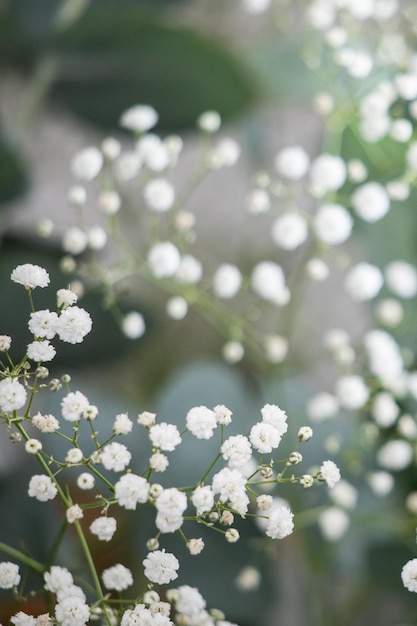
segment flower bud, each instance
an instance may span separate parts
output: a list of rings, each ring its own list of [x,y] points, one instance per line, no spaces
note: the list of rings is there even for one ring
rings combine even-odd
[[[240,537],[239,532],[236,528],[230,528],[226,530],[225,536],[226,540],[230,543],[234,543],[238,541]]]
[[[313,433],[312,429],[308,426],[304,426],[299,429],[298,434],[298,438],[300,442],[305,442],[312,438]]]
[[[287,465],[292,465],[299,464],[302,460],[302,454],[297,451],[293,451],[289,456],[287,463]]]

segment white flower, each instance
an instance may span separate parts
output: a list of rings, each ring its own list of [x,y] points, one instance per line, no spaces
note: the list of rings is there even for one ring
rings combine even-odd
[[[67,289],[59,289],[57,292],[57,304],[58,308],[67,308],[71,306],[77,302],[78,298],[77,294],[72,291],[73,290]]]
[[[30,479],[28,493],[29,497],[34,497],[38,500],[43,502],[54,499],[58,492],[55,484],[49,476],[43,475],[35,475]]]
[[[47,433],[55,432],[60,428],[59,423],[57,419],[52,415],[43,415],[39,412],[33,416],[32,420],[32,424],[42,432]]]
[[[382,471],[378,471],[370,473],[367,478],[370,487],[375,495],[380,497],[384,497],[389,494],[392,490],[394,486],[394,478],[390,472],[380,470]]]
[[[37,626],[41,624],[41,621],[38,622],[39,618],[37,619],[34,617],[27,614],[22,611],[18,611],[15,615],[10,618],[10,622],[15,626]],[[45,626],[49,626],[50,624],[49,616]]]
[[[7,335],[0,335],[0,352],[6,352],[10,349],[12,341],[11,337]]]
[[[121,205],[121,200],[120,195],[116,192],[111,190],[107,190],[101,192],[98,197],[98,207],[104,214],[109,215],[113,215],[117,213],[120,209]]]
[[[233,468],[237,467],[241,467],[247,463],[251,459],[252,451],[248,438],[243,435],[234,435],[225,440],[220,449],[221,452],[224,459],[228,461],[229,467]]]
[[[355,487],[345,480],[341,480],[331,489],[330,493],[331,499],[337,504],[342,507],[346,509],[353,510],[356,506],[358,498],[358,491]]]
[[[73,599],[74,598],[80,599],[84,602],[86,601],[86,597],[84,592],[81,587],[74,584],[71,584],[58,590],[56,594],[58,602],[60,603],[64,600],[69,598]]]
[[[83,414],[88,408],[90,405],[89,401],[86,396],[79,391],[68,393],[61,402],[61,410],[63,418],[68,421],[73,422],[80,420]]]
[[[222,356],[226,362],[234,364],[239,362],[243,359],[245,352],[244,347],[241,342],[237,341],[228,341],[223,345],[222,350]]]
[[[81,508],[78,504],[74,504],[67,509],[66,513],[66,517],[67,521],[71,524],[78,520],[82,519],[84,516],[83,510]]]
[[[339,401],[334,395],[326,392],[320,392],[311,398],[307,405],[307,413],[311,421],[319,422],[334,417],[339,409]]]
[[[30,454],[37,454],[41,449],[42,451],[42,444],[39,440],[32,438],[31,438],[26,441],[25,446],[25,450]]]
[[[394,398],[390,392],[381,391],[375,395],[372,403],[371,412],[377,425],[383,428],[387,428],[393,425],[396,421],[400,413],[400,409]]]
[[[175,425],[162,422],[162,423],[154,425],[149,429],[149,436],[153,446],[165,451],[173,451],[181,442],[181,436],[179,430]]]
[[[391,298],[387,298],[379,301],[376,307],[376,315],[382,324],[390,328],[394,328],[400,325],[404,318],[404,309],[402,305],[398,300]],[[389,282],[387,276],[385,276],[387,284],[389,286]]]
[[[165,212],[172,208],[175,200],[175,190],[172,184],[167,180],[163,178],[155,178],[145,185],[143,192],[145,200],[149,208],[157,212]]]
[[[126,110],[120,117],[120,125],[124,128],[140,133],[145,132],[155,126],[158,120],[158,114],[152,106],[143,104],[141,105],[136,105]]]
[[[25,387],[16,379],[6,378],[0,381],[0,411],[7,412],[17,410],[23,407],[26,402],[27,394]]]
[[[377,454],[377,461],[380,466],[392,471],[401,471],[410,465],[413,459],[413,449],[409,442],[401,439],[393,439],[381,447]]]
[[[288,429],[287,418],[285,411],[281,409],[276,405],[266,404],[261,410],[262,418],[264,423],[270,424],[275,427],[278,431],[281,436],[286,433]]]
[[[316,235],[322,241],[331,245],[337,245],[342,243],[348,239],[351,233],[353,225],[353,221],[348,211],[343,206],[336,204],[323,204],[318,210],[313,222]]]
[[[126,589],[133,584],[133,579],[131,571],[127,568],[121,564],[118,564],[106,569],[102,572],[102,576],[103,582],[106,588],[110,590],[122,591]]]
[[[387,265],[384,272],[387,286],[393,293],[402,298],[409,299],[415,297],[417,290],[417,271],[415,266],[405,261],[397,260]]]
[[[177,271],[175,275],[176,280],[184,284],[194,284],[198,283],[201,279],[203,272],[202,265],[200,261],[191,255],[187,254],[182,257],[180,264]]]
[[[230,424],[232,420],[232,412],[226,406],[222,405],[218,405],[213,408],[213,409],[217,423],[219,424],[226,425]]]
[[[88,229],[87,236],[88,243],[89,247],[93,250],[102,250],[105,246],[108,240],[108,237],[105,229],[100,226],[95,226]]]
[[[107,542],[111,540],[116,530],[117,526],[116,518],[111,517],[103,516],[98,518],[97,518],[91,523],[90,528],[91,533],[97,536],[99,540]]]
[[[90,610],[88,606],[82,598],[74,597],[70,597],[63,600],[56,605],[55,610],[55,616],[60,626],[84,626],[89,621],[90,615]]]
[[[257,264],[254,268],[251,275],[251,285],[254,292],[262,298],[279,306],[282,306],[288,303],[290,299],[290,293],[286,285],[284,272],[280,266],[271,261],[265,261]]]
[[[113,427],[113,432],[117,435],[125,435],[131,432],[133,427],[133,422],[131,421],[126,413],[122,413],[117,415],[114,422]]]
[[[177,612],[193,617],[195,615],[201,612],[206,606],[206,602],[196,587],[194,588],[187,585],[181,585],[176,590],[177,593],[174,599],[175,605]]]
[[[152,582],[159,584],[167,584],[178,577],[177,571],[179,568],[179,563],[174,554],[168,553],[164,550],[157,550],[149,553],[143,561],[145,576]]]
[[[187,315],[188,311],[188,306],[187,302],[183,297],[179,296],[175,296],[170,298],[169,298],[166,304],[166,311],[169,317],[175,320],[182,320]]]
[[[191,496],[191,500],[193,504],[196,508],[198,516],[202,515],[212,509],[214,502],[214,495],[211,487],[207,485],[208,486],[201,486],[196,488]]]
[[[286,250],[293,250],[295,249],[305,242],[308,236],[308,228],[306,220],[302,216],[297,213],[292,212],[282,215],[273,222],[271,232],[272,238],[276,245]]]
[[[0,562],[0,588],[5,589],[10,589],[17,586],[21,579],[19,572],[19,567],[18,565],[8,561]]]
[[[341,477],[339,468],[337,466],[333,461],[328,460],[323,462],[320,468],[320,473],[319,471],[320,478],[324,480],[331,489],[339,482]]]
[[[297,435],[300,442],[306,442],[310,440],[312,438],[313,434],[313,430],[308,426],[303,426],[299,428]]]
[[[359,375],[347,375],[339,378],[336,384],[336,393],[341,405],[345,408],[353,410],[361,408],[367,401],[369,397],[369,390],[364,381]]]
[[[150,468],[157,472],[164,472],[167,468],[169,464],[169,461],[167,456],[159,452],[154,452],[156,453],[152,454],[149,460],[149,464]]]
[[[267,536],[273,539],[281,539],[291,534],[294,528],[293,518],[293,514],[289,508],[285,506],[276,506],[269,513],[267,525],[265,532]]]
[[[43,268],[37,265],[29,264],[18,265],[12,272],[11,277],[12,281],[22,285],[28,290],[38,287],[44,288],[49,284],[50,280],[48,272]]]
[[[126,446],[117,442],[112,442],[106,445],[105,445],[101,452],[100,460],[106,470],[122,471],[129,465],[132,455]]]
[[[214,412],[205,406],[198,406],[200,407],[195,407],[189,410],[186,417],[186,425],[188,429],[193,435],[199,439],[210,439],[217,424],[216,418]]]
[[[410,592],[417,592],[417,557],[408,561],[403,567],[401,572],[401,576],[403,584]]]
[[[156,414],[148,411],[145,411],[138,415],[138,417],[137,422],[142,425],[146,427],[152,426],[155,422]]]
[[[122,324],[122,331],[127,338],[132,339],[137,339],[141,337],[145,332],[146,328],[144,318],[142,314],[136,311],[132,311],[126,315],[123,319]]]
[[[187,507],[187,498],[184,493],[175,488],[168,488],[163,490],[156,500],[156,507],[158,512],[170,514],[174,516],[181,516]]]
[[[84,181],[91,181],[98,175],[102,168],[103,164],[103,154],[95,147],[87,147],[74,156],[71,162],[71,170],[73,175],[78,179]]]
[[[45,586],[44,584],[45,589],[53,593],[57,593],[61,590],[72,585],[73,585],[73,577],[71,573],[66,568],[59,566],[52,566],[49,571],[44,573]]]
[[[203,112],[198,118],[197,123],[198,127],[205,132],[210,133],[214,133],[218,131],[221,125],[221,118],[220,114],[216,111],[210,111],[212,110]]]
[[[88,236],[86,232],[82,229],[76,226],[72,226],[64,231],[62,239],[62,246],[65,251],[72,255],[78,255],[85,251],[87,247],[88,243]]]
[[[151,271],[156,278],[162,278],[174,276],[180,266],[181,258],[180,253],[175,245],[168,241],[155,244],[150,250],[147,257],[148,264]]]
[[[256,188],[249,193],[247,197],[246,202],[247,208],[249,213],[256,215],[268,212],[271,207],[271,203],[269,193],[264,189]]]
[[[47,339],[42,341],[35,341],[27,345],[27,354],[28,358],[36,362],[46,362],[51,361],[54,357],[56,353],[55,349]]]
[[[251,428],[249,438],[252,445],[256,450],[262,454],[266,453],[270,453],[279,446],[281,439],[281,433],[278,428],[273,425],[273,424],[263,421],[256,424]]]
[[[349,517],[345,511],[339,507],[333,506],[334,507],[329,507],[319,515],[318,521],[320,529],[324,537],[329,541],[339,541],[348,529],[350,522]]]
[[[345,280],[345,287],[352,299],[358,302],[367,301],[373,299],[379,292],[383,284],[383,276],[378,267],[364,262],[360,262],[349,271]]]
[[[231,167],[236,163],[240,156],[240,146],[237,141],[229,137],[224,137],[219,140],[217,144],[208,155],[208,163],[211,168],[218,169],[224,167]]]
[[[171,155],[167,143],[163,142],[160,137],[153,133],[149,133],[141,137],[136,143],[136,152],[142,165],[153,171],[158,172],[162,171],[170,165]]]
[[[327,154],[322,154],[313,161],[310,170],[310,178],[314,191],[320,195],[324,195],[328,191],[333,191],[342,187],[346,179],[347,173],[347,169],[344,161],[339,157]]]
[[[246,480],[240,471],[235,469],[231,469],[227,467],[221,470],[213,476],[212,485],[212,490],[214,494],[220,493],[219,497],[222,502],[230,502],[232,508],[234,509],[243,516],[246,514],[249,502],[249,499],[246,493]]]
[[[121,477],[115,485],[115,496],[118,501],[119,505],[129,510],[135,510],[138,503],[143,503],[147,501],[149,494],[149,490],[150,486],[144,477],[130,473]]]
[[[368,182],[356,189],[353,193],[351,198],[354,211],[364,220],[371,223],[376,222],[386,215],[390,207],[390,199],[384,187],[376,182]]]
[[[58,318],[57,314],[46,309],[30,313],[30,319],[28,323],[29,330],[35,337],[40,338],[52,339],[56,336]]]
[[[299,146],[289,146],[282,149],[275,157],[275,167],[280,174],[292,180],[299,180],[304,177],[304,176],[308,170],[310,162],[309,156],[303,148]]]
[[[364,343],[369,361],[369,367],[372,373],[379,378],[384,384],[388,386],[397,381],[402,375],[404,370],[404,366],[400,348],[392,336],[388,332],[376,329],[365,334]]]
[[[93,475],[87,472],[83,472],[78,476],[77,481],[77,485],[80,489],[85,490],[89,490],[93,488],[95,483],[95,479]]]
[[[72,306],[63,310],[58,318],[56,331],[61,340],[72,344],[81,343],[86,335],[91,331],[92,325],[92,321],[88,312],[77,306]]]
[[[406,156],[406,161],[408,166],[413,172],[417,172],[417,142],[412,142],[414,143],[411,143],[408,149]]]

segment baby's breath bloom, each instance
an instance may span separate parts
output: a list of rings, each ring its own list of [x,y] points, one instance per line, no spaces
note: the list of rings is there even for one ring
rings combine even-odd
[[[80,489],[85,490],[89,490],[93,488],[95,483],[95,479],[93,475],[87,472],[83,472],[78,476],[77,481],[77,485]]]
[[[411,592],[417,592],[417,558],[415,558],[410,560],[404,565],[402,569],[401,574],[402,581],[405,587]]]
[[[82,519],[84,515],[83,511],[81,508],[78,504],[74,504],[67,509],[66,513],[66,517],[67,521],[71,524],[78,520]]]
[[[136,311],[133,311],[125,315],[122,322],[122,331],[127,338],[132,339],[137,339],[144,335],[146,329],[145,322],[144,318],[142,314]]]
[[[383,284],[383,275],[377,266],[364,262],[360,262],[348,271],[345,281],[345,288],[353,300],[357,302],[367,301],[373,299],[379,292]]]
[[[223,425],[227,425],[231,423],[232,419],[232,413],[226,406],[222,405],[218,405],[213,408],[213,409],[217,423]]]
[[[174,276],[180,266],[181,258],[180,254],[176,246],[169,241],[165,241],[156,244],[150,249],[147,258],[148,265],[151,271],[156,278],[164,278]]]
[[[54,357],[56,353],[55,349],[47,339],[42,341],[35,341],[27,345],[27,354],[28,358],[36,362],[46,362],[51,361]]]
[[[213,277],[213,291],[216,296],[223,299],[229,299],[235,296],[239,291],[242,281],[242,276],[240,270],[235,265],[224,263],[217,268]]]
[[[138,133],[142,133],[148,131],[154,126],[155,126],[158,120],[158,113],[152,106],[143,104],[137,104],[124,111],[120,118],[120,126],[127,129]]]
[[[68,451],[65,458],[65,461],[70,464],[77,464],[81,462],[83,458],[83,454],[81,449],[77,448],[72,448],[68,450]]]
[[[294,250],[305,242],[308,236],[308,227],[305,218],[294,212],[286,213],[275,220],[272,225],[271,233],[273,241],[279,247],[286,250]]]
[[[234,528],[230,528],[226,530],[225,535],[225,539],[230,543],[234,543],[238,541],[240,537],[239,531]]]
[[[129,510],[133,510],[136,509],[137,504],[146,502],[148,498],[150,486],[144,477],[129,473],[120,478],[115,485],[115,496],[118,500],[119,505]]]
[[[159,584],[166,584],[174,580],[178,577],[177,571],[179,568],[179,563],[175,555],[166,552],[163,548],[162,550],[158,550],[148,553],[147,557],[143,560],[144,570],[145,576],[152,582]]]
[[[310,177],[313,188],[318,195],[322,196],[328,191],[333,191],[341,188],[346,180],[347,172],[346,164],[340,157],[328,154],[322,154],[315,159],[312,164],[310,170]]]
[[[353,220],[347,210],[343,206],[336,204],[323,204],[318,210],[314,218],[313,222],[316,235],[320,240],[331,245],[337,245],[342,243],[348,239],[351,233],[353,225]]]
[[[243,435],[234,435],[225,440],[220,449],[223,457],[228,463],[231,468],[236,467],[241,467],[247,463],[250,459],[252,454],[251,446],[248,438]]]
[[[344,510],[336,506],[332,506],[324,510],[319,516],[318,521],[320,529],[324,537],[329,541],[336,541],[340,540],[347,530],[350,522],[349,517]]]
[[[202,538],[192,538],[194,539],[190,539],[187,543],[187,547],[191,555],[196,555],[200,554],[203,550],[205,546],[205,544]]]
[[[77,306],[72,306],[63,310],[58,319],[56,329],[59,337],[62,341],[73,344],[81,343],[86,335],[91,331],[92,325],[92,321],[88,312]]]
[[[26,441],[25,446],[25,450],[30,454],[36,454],[42,450],[42,444],[39,440],[32,438],[31,438]]]
[[[25,387],[16,379],[6,378],[0,381],[0,410],[6,412],[17,410],[23,407],[26,402],[27,394]]]
[[[101,152],[98,148],[91,146],[83,149],[74,156],[71,162],[71,170],[73,175],[78,179],[82,181],[91,181],[98,175],[102,168],[103,164],[103,156]]]
[[[261,410],[262,418],[264,423],[270,424],[276,428],[281,435],[283,435],[287,432],[288,428],[287,420],[288,418],[285,411],[281,409],[276,405],[266,404]]]
[[[177,612],[182,613],[191,617],[195,616],[205,609],[206,606],[206,602],[197,588],[191,587],[187,585],[181,585],[175,590],[176,592],[173,599]]]
[[[304,426],[299,429],[298,433],[298,437],[299,441],[304,442],[309,441],[313,435],[313,432],[310,426]]]
[[[210,439],[217,424],[216,418],[214,412],[205,406],[198,406],[200,407],[195,407],[189,410],[186,417],[186,423],[187,427],[192,434],[199,439]]]
[[[18,265],[12,272],[11,277],[12,281],[22,285],[28,290],[29,290],[39,287],[43,288],[49,285],[50,280],[48,272],[43,268],[37,265],[29,264]]]
[[[76,303],[78,299],[78,295],[69,289],[59,289],[57,292],[57,304],[58,308],[62,308],[64,309],[69,307]]]
[[[83,414],[88,408],[90,405],[89,401],[86,396],[79,391],[68,393],[61,402],[61,409],[63,418],[68,421],[73,422],[80,420]]]
[[[265,532],[267,536],[273,539],[281,539],[291,534],[294,528],[293,519],[293,514],[287,506],[276,506],[269,513],[267,525]]]
[[[272,261],[263,261],[254,266],[251,276],[251,285],[254,292],[262,298],[279,306],[282,306],[288,303],[290,299],[290,292],[286,285],[284,273],[281,267]]]
[[[106,445],[105,445],[101,452],[101,462],[107,470],[112,470],[117,472],[122,471],[128,466],[131,460],[132,456],[130,452],[126,446],[117,442],[112,442]]]
[[[33,416],[32,420],[32,424],[42,432],[46,433],[50,433],[55,432],[59,429],[59,423],[57,419],[52,415],[43,415],[39,412]]]
[[[319,474],[320,478],[325,481],[330,488],[332,488],[339,482],[341,477],[339,468],[337,466],[333,461],[327,460],[322,463]]]
[[[212,110],[203,112],[198,118],[197,123],[198,127],[205,132],[210,133],[214,133],[218,131],[221,125],[221,118],[220,114],[216,111],[210,111]]]
[[[126,413],[121,413],[116,416],[113,426],[113,432],[117,435],[125,435],[131,432],[133,427],[133,422],[131,421]]]
[[[145,201],[149,208],[157,212],[165,212],[172,208],[175,200],[175,190],[171,183],[164,178],[155,178],[146,184],[143,190]]]
[[[30,319],[28,323],[29,330],[35,337],[40,338],[53,339],[55,336],[57,331],[58,315],[54,312],[50,312],[49,309],[36,311],[30,314]]]
[[[149,435],[152,445],[156,448],[166,451],[173,451],[181,442],[181,436],[177,426],[164,422],[150,426]]]
[[[99,540],[109,542],[112,538],[116,530],[117,526],[116,519],[112,517],[103,516],[95,519],[90,525],[90,532],[97,536]]]
[[[275,426],[273,424],[263,421],[256,424],[251,428],[249,438],[252,445],[260,454],[270,453],[279,446],[282,437],[280,430]]]
[[[84,229],[82,229],[76,226],[73,226],[66,229],[63,234],[62,239],[62,246],[65,252],[75,256],[80,254],[86,250],[88,243],[88,236]]]
[[[45,583],[44,588],[49,591],[53,593],[57,593],[63,589],[72,585],[73,585],[73,577],[67,568],[55,565],[50,568],[49,572],[45,572],[44,577]]]
[[[357,188],[352,195],[352,205],[355,212],[358,215],[364,220],[371,223],[376,222],[386,215],[390,207],[390,199],[384,187],[380,184],[376,182],[368,182]]]
[[[214,504],[214,495],[212,490],[210,486],[206,485],[207,486],[201,486],[196,488],[191,496],[191,500],[197,511],[197,515],[199,516],[204,514],[211,510]]]
[[[167,456],[159,452],[154,452],[156,453],[152,454],[149,460],[149,464],[150,468],[157,472],[164,472],[167,468],[169,464],[169,461]]]
[[[84,626],[89,621],[90,615],[90,609],[83,599],[78,597],[69,597],[64,599],[55,606],[55,615],[58,623],[62,626]]]
[[[0,352],[6,352],[10,349],[12,341],[11,337],[7,335],[0,335]]]
[[[409,442],[402,439],[393,439],[384,444],[379,450],[377,454],[377,461],[380,466],[388,470],[395,471],[401,471],[410,465],[413,459],[413,449]]]
[[[0,562],[0,588],[5,589],[10,589],[17,586],[19,583],[21,578],[19,574],[19,567],[18,565],[8,561]]]
[[[29,484],[28,495],[35,498],[40,501],[45,502],[54,499],[58,492],[55,484],[49,476],[43,475],[34,475],[30,480]]]
[[[137,422],[142,425],[146,427],[150,427],[151,426],[155,423],[156,415],[156,414],[151,412],[145,411],[138,415],[138,417]]]
[[[102,572],[102,576],[103,582],[106,588],[110,590],[122,591],[126,589],[133,584],[133,579],[131,571],[127,568],[121,564],[118,564],[106,569]]]
[[[275,157],[275,167],[280,174],[294,181],[299,180],[304,177],[308,170],[310,162],[309,156],[303,148],[299,146],[289,146],[282,149]]]
[[[394,294],[401,298],[408,299],[414,298],[417,293],[417,270],[415,266],[405,261],[397,260],[387,264],[384,273],[387,286]]]

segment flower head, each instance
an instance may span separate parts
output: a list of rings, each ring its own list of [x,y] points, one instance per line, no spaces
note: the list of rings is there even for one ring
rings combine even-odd
[[[11,277],[12,281],[22,285],[28,290],[38,287],[44,288],[49,284],[50,280],[48,272],[43,268],[37,265],[29,264],[18,265],[12,272]]]

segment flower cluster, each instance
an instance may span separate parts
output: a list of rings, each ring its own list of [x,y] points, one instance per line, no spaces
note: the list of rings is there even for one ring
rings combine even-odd
[[[48,381],[49,371],[40,363],[31,364],[29,352],[16,364],[9,353],[11,341],[2,341],[7,360],[0,372],[0,417],[15,442],[21,442],[27,454],[37,461],[39,470],[29,480],[27,496],[44,504],[59,498],[63,507],[68,528],[74,527],[80,539],[80,546],[95,588],[80,576],[76,578],[64,564],[53,564],[45,570],[24,553],[13,548],[10,553],[22,563],[7,561],[0,562],[0,588],[13,590],[19,602],[25,597],[18,592],[22,576],[20,567],[26,567],[43,576],[43,591],[48,594],[53,611],[34,618],[21,609],[10,618],[13,626],[36,626],[55,623],[67,626],[82,626],[92,619],[99,619],[110,625],[115,619],[128,626],[142,622],[157,626],[179,624],[187,617],[190,624],[204,623],[212,626],[226,624],[220,611],[207,611],[206,603],[198,589],[185,585],[167,591],[168,602],[162,602],[152,585],[167,585],[177,579],[180,562],[177,556],[160,546],[164,535],[179,532],[190,554],[197,555],[204,551],[205,540],[192,536],[192,521],[222,534],[226,542],[233,543],[240,539],[240,533],[235,526],[235,517],[243,519],[249,514],[257,518],[267,537],[276,540],[290,535],[294,529],[294,515],[289,504],[272,497],[271,490],[284,483],[298,484],[305,488],[322,481],[332,490],[340,479],[339,469],[333,461],[327,460],[309,475],[289,474],[289,469],[303,460],[297,448],[312,437],[312,429],[306,425],[299,430],[297,444],[289,456],[279,459],[275,453],[289,428],[286,412],[274,404],[267,404],[261,409],[260,418],[247,433],[226,437],[225,430],[232,421],[232,411],[224,405],[192,407],[187,414],[182,432],[175,423],[158,422],[156,414],[144,411],[133,421],[126,412],[115,415],[111,436],[100,443],[96,422],[99,418],[99,408],[91,404],[84,392],[71,390],[69,375]],[[132,569],[119,562],[101,571],[96,570],[89,547],[92,540],[109,543],[119,532],[119,510],[134,511],[140,506],[145,506],[155,511],[155,535],[147,540],[148,553],[142,563],[146,583],[142,593],[129,595],[129,590],[135,585]],[[153,478],[169,468],[170,457],[189,436],[198,440],[219,439],[219,452],[208,468],[196,467],[197,476],[189,476],[187,485],[165,487]],[[70,292],[63,295],[61,290],[58,294],[58,312],[31,310],[29,324],[37,342],[45,336],[53,339],[63,315],[68,312],[74,324],[69,335],[79,343],[91,328],[91,320],[87,312],[74,306]],[[139,474],[131,468],[133,453],[120,439],[131,433],[134,428],[149,439],[150,453]],[[11,277],[30,291],[47,283],[49,279],[46,270],[29,264],[15,268]],[[37,394],[46,391],[57,393],[63,390],[63,383],[67,387],[60,403],[60,416],[46,415],[35,409]],[[61,456],[49,452],[51,436],[63,436],[67,449]],[[90,432],[94,445],[92,452],[82,447],[80,435],[84,429]],[[66,425],[72,430],[72,436],[61,434]],[[113,593],[119,594],[117,606],[112,604]],[[29,435],[33,429],[39,432],[39,438]],[[70,470],[75,475],[72,481],[66,478]],[[84,525],[87,510],[90,516],[88,525]],[[67,306],[62,308],[63,296]],[[35,302],[30,294],[31,307]]]

